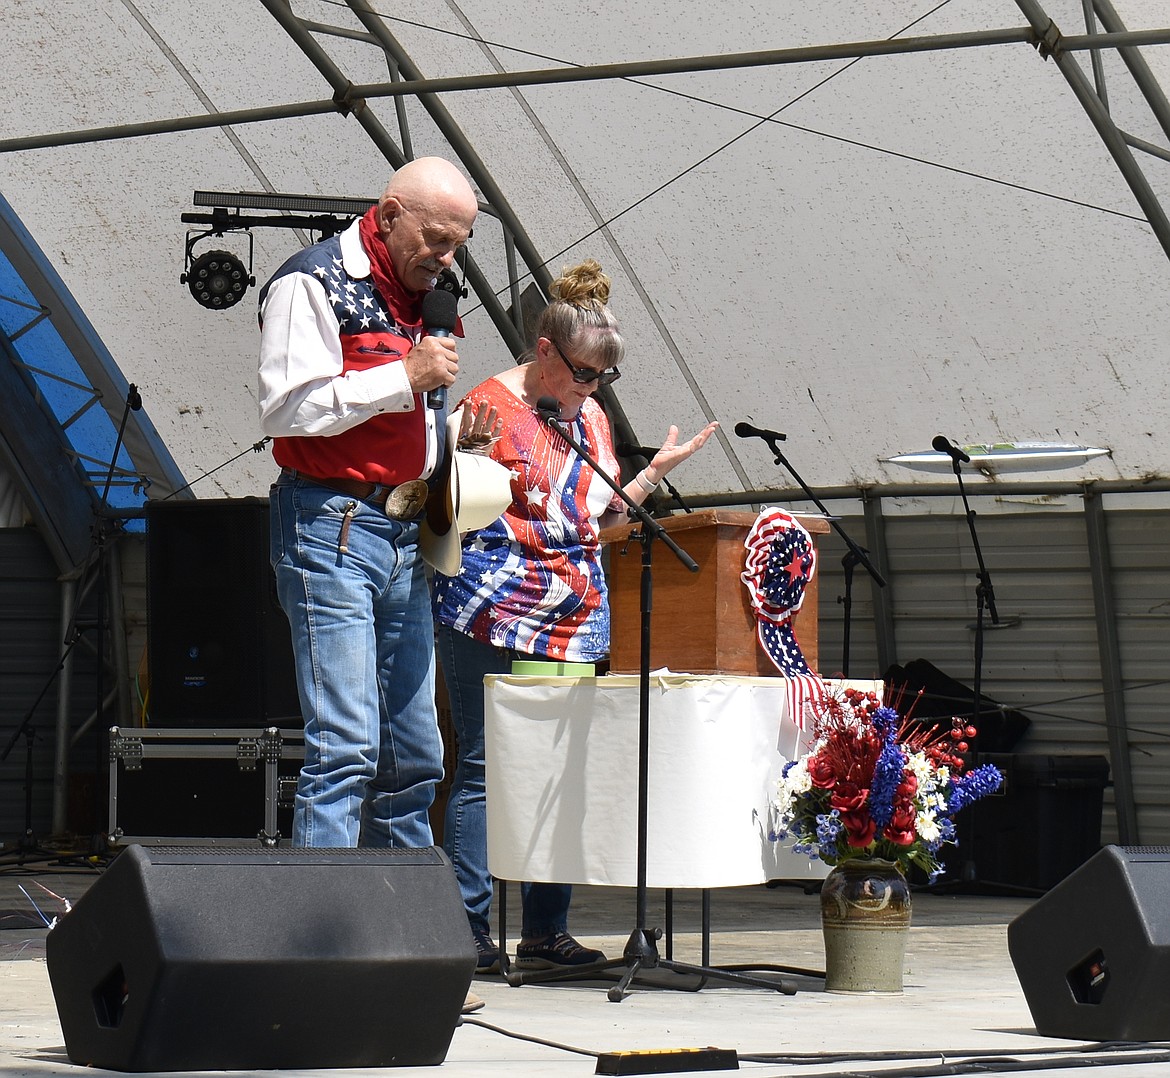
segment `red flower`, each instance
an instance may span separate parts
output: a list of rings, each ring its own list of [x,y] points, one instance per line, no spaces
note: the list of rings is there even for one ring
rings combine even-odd
[[[861,813],[865,808],[869,792],[868,789],[859,787],[855,782],[842,781],[830,796],[830,807],[839,810],[844,815],[850,813]]]
[[[841,822],[845,829],[846,839],[849,845],[854,848],[865,848],[873,842],[876,834],[876,825],[867,811],[842,812],[840,818]]]
[[[903,846],[910,846],[916,839],[916,813],[913,805],[908,799],[895,802],[890,822],[883,831],[883,837],[896,845]]]
[[[836,784],[837,776],[831,762],[823,755],[819,753],[808,759],[808,773],[813,786],[823,789],[831,788]]]

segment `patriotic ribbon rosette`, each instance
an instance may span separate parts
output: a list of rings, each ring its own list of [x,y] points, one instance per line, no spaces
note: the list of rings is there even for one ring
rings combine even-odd
[[[757,621],[757,634],[761,645],[779,671],[789,680],[789,714],[800,728],[805,729],[805,704],[823,698],[825,685],[807,663],[800,648],[791,621],[803,604],[806,588],[815,573],[816,553],[811,535],[792,515],[778,508],[768,508],[760,513],[744,541],[747,552],[741,579],[747,588]]]

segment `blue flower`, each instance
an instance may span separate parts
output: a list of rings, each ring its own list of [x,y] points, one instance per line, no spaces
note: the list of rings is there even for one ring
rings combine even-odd
[[[1002,783],[1002,775],[998,768],[991,764],[987,764],[951,781],[949,794],[947,799],[949,812],[953,814],[975,801],[997,790]]]
[[[876,732],[882,737],[887,745],[892,741],[898,725],[898,715],[895,709],[883,706],[876,709],[873,715],[872,724]]]
[[[883,707],[877,709],[874,715],[874,729],[882,736],[884,744],[875,766],[869,794],[870,813],[880,835],[891,820],[895,794],[902,781],[906,760],[905,754],[896,740],[897,714],[893,709]]]
[[[843,827],[839,819],[840,815],[839,810],[833,808],[832,812],[819,814],[816,818],[816,835],[819,846],[825,848],[835,846],[839,835]]]

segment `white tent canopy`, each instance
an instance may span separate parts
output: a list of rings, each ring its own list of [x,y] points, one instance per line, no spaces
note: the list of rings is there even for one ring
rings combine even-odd
[[[1137,483],[1170,475],[1170,452],[1157,420],[1167,395],[1170,259],[1126,179],[1054,60],[1021,43],[446,93],[439,99],[459,131],[454,145],[414,97],[369,96],[361,119],[337,112],[45,147],[45,136],[325,101],[339,91],[322,72],[331,67],[356,86],[388,83],[388,58],[369,30],[375,22],[425,78],[655,60],[1029,28],[1021,6],[1008,0],[958,0],[936,5],[897,0],[849,5],[708,5],[663,1],[557,10],[554,18],[508,0],[444,3],[294,2],[283,27],[273,13],[284,5],[214,0],[191,6],[148,0],[50,4],[19,0],[3,16],[0,63],[10,73],[8,106],[0,123],[0,188],[89,316],[187,479],[201,497],[263,494],[275,470],[268,455],[246,452],[257,441],[255,292],[227,312],[199,308],[179,281],[194,190],[377,197],[392,167],[364,126],[374,114],[407,156],[442,152],[492,183],[547,273],[591,255],[614,277],[613,304],[628,334],[628,359],[615,395],[636,442],[657,445],[673,421],[689,434],[711,418],[722,422],[721,440],[674,477],[684,493],[723,496],[787,485],[763,444],[733,437],[736,420],[787,432],[789,456],[814,488],[897,488],[938,482],[938,475],[888,462],[896,454],[925,450],[940,431],[957,443],[1061,442],[1112,450],[1068,472],[1027,471],[1026,477]],[[1154,195],[1170,205],[1166,130],[1116,49],[1070,54],[1089,80],[1098,55],[1112,118],[1131,138],[1162,147],[1163,158],[1133,151]],[[463,386],[511,363],[511,352],[474,294],[464,301]],[[511,303],[504,231],[485,211],[470,249],[491,290]],[[287,229],[255,229],[254,272],[260,284],[304,238]],[[1153,0],[1117,0],[1115,15],[1130,32],[1166,24],[1164,5]],[[1067,36],[1087,33],[1081,0],[1050,0],[1042,9]],[[1134,49],[1160,85],[1170,84],[1170,48],[1147,44]],[[228,249],[249,260],[246,237],[229,233],[195,247]],[[312,47],[307,55],[289,31],[293,16]],[[397,103],[409,121],[409,143],[398,125]]]

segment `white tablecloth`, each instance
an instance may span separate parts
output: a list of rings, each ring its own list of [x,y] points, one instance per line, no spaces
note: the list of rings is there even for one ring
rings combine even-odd
[[[637,838],[639,678],[631,674],[597,678],[490,675],[485,678],[488,835],[489,867],[501,879],[629,886],[637,884]],[[809,735],[789,720],[785,678],[686,675],[660,671],[651,676],[650,703],[647,844],[647,885],[656,888],[709,888],[755,884],[772,879],[822,879],[828,869],[769,840],[769,807],[783,763],[804,751]]]

